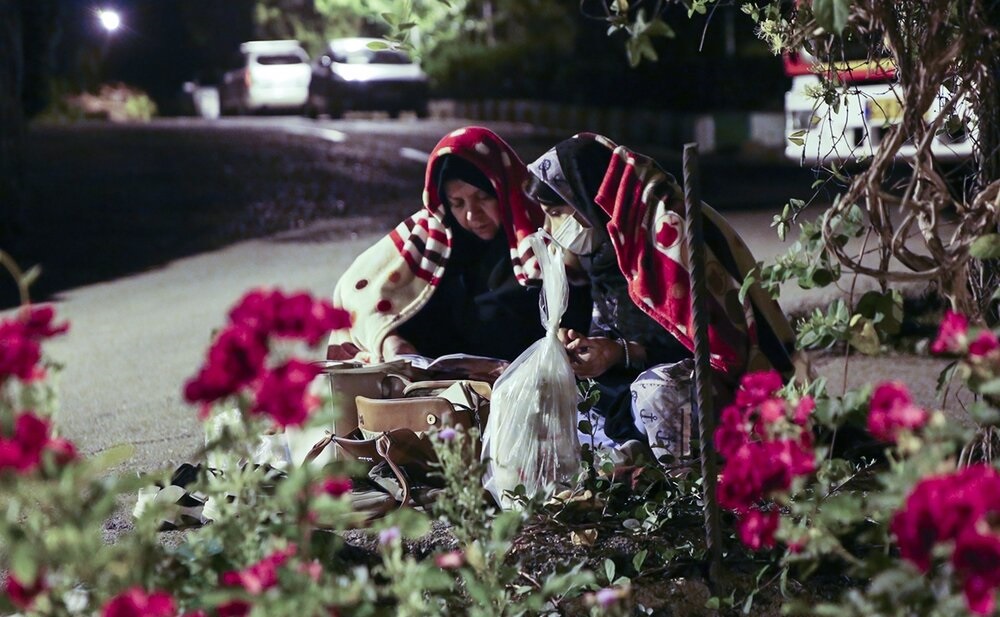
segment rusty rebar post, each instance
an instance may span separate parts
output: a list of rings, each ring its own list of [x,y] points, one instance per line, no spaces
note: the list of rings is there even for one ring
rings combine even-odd
[[[714,444],[715,418],[712,395],[713,391],[709,355],[709,314],[706,281],[706,273],[698,148],[697,143],[688,143],[683,148],[683,174],[685,203],[686,237],[690,267],[695,373],[695,402],[699,411],[698,415],[704,513],[706,528],[706,544],[709,557],[709,577],[715,595],[721,594],[721,570],[722,542],[720,518],[716,492],[717,480],[716,454]]]

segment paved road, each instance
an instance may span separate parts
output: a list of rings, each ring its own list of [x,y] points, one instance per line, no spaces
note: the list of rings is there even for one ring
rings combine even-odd
[[[128,467],[146,470],[187,460],[202,438],[195,412],[180,401],[180,385],[197,368],[213,328],[222,324],[227,307],[249,288],[263,284],[308,290],[326,297],[350,260],[404,215],[418,208],[423,166],[420,159],[445,132],[463,124],[457,121],[399,121],[357,120],[312,122],[296,118],[253,118],[209,123],[187,120],[164,121],[141,127],[83,126],[37,129],[32,132],[30,187],[36,201],[26,217],[26,241],[18,248],[24,261],[42,261],[45,272],[38,292],[58,302],[60,313],[72,321],[72,334],[50,344],[49,355],[67,365],[61,375],[62,425],[84,452],[95,452],[126,440],[137,445],[137,454]],[[770,228],[771,216],[787,197],[806,194],[812,174],[794,167],[750,160],[710,158],[703,165],[706,199],[725,210],[761,260],[784,250]],[[560,137],[528,125],[492,124],[527,160],[538,155]],[[678,173],[677,158],[660,152],[665,165]],[[793,304],[804,298],[800,293],[784,300]]]

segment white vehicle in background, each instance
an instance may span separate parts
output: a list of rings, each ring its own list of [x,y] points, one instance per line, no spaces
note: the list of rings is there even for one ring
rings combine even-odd
[[[298,113],[303,109],[308,97],[311,74],[308,55],[297,40],[274,40],[245,42],[240,45],[239,52],[223,76],[219,89],[219,94],[222,113],[244,114],[268,110],[284,110]]]
[[[902,121],[902,107],[900,95],[895,86],[895,68],[889,60],[847,60],[834,67],[838,80],[847,87],[847,96],[842,96],[838,106],[832,106],[812,95],[821,88],[815,59],[804,52],[784,56],[785,73],[792,78],[792,87],[785,95],[786,157],[806,164],[819,165],[833,161],[840,163],[869,158],[879,146],[888,129]],[[966,100],[959,100],[941,126],[931,144],[933,154],[940,161],[958,161],[972,156],[977,137],[977,127]],[[924,115],[925,121],[933,121],[950,101],[950,92],[944,88]],[[898,156],[904,158],[914,155],[915,147],[908,141],[899,151]]]

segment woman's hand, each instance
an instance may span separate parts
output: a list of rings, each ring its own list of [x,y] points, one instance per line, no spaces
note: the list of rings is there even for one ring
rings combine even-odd
[[[581,378],[595,378],[605,373],[611,368],[624,360],[624,351],[618,341],[605,337],[588,337],[574,330],[561,328],[558,332],[559,339],[563,343],[568,354],[575,374]]]
[[[390,361],[403,354],[418,354],[417,350],[409,341],[396,334],[389,334],[382,343],[382,355],[384,361]]]

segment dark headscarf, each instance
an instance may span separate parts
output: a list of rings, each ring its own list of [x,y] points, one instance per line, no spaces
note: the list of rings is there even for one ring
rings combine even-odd
[[[615,276],[627,278],[627,291],[633,302],[689,349],[693,349],[693,326],[690,298],[690,263],[682,245],[685,209],[679,184],[650,158],[618,146],[602,136],[584,132],[562,142],[527,167],[530,172],[542,180],[595,226],[607,229],[607,239],[595,254],[591,266],[591,277],[614,287],[622,283]],[[714,368],[732,377],[748,370],[775,368],[788,375],[792,368],[788,351],[794,335],[781,309],[756,282],[745,296],[739,291],[748,271],[756,265],[744,242],[724,218],[707,206],[703,205],[709,314],[710,360]]]
[[[591,133],[581,133],[560,143],[528,166],[528,170],[543,181],[564,199],[566,203],[578,211],[593,227],[602,228],[608,223],[609,217],[595,202],[616,145],[602,136]]]

